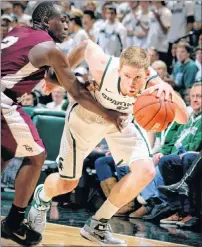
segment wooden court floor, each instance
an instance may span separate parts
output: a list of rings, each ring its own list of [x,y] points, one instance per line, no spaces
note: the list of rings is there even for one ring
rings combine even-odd
[[[61,225],[49,223],[48,222],[45,233],[43,235],[43,241],[37,246],[42,246],[46,247],[51,246],[83,246],[99,246],[98,244],[88,241],[81,237],[79,232],[79,228],[75,227]],[[123,235],[121,234],[116,234],[114,235],[118,236],[123,239],[127,242],[128,246],[174,246],[186,246],[184,245],[174,244],[170,243],[136,237]],[[3,239],[1,239],[1,246],[19,246],[19,245],[9,240]]]

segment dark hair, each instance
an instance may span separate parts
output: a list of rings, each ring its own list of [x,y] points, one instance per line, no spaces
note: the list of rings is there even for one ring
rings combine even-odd
[[[23,3],[19,2],[15,2],[14,4],[13,2],[13,8],[16,6],[20,6],[22,9],[24,11],[26,7],[25,6]]]
[[[113,10],[115,14],[117,14],[116,7],[113,5],[107,5],[107,7],[106,8],[110,10]]]
[[[48,1],[44,2],[43,2],[38,5],[33,12],[32,17],[33,23],[41,23],[43,21],[44,17],[53,18],[57,16],[58,16],[58,12],[56,10],[54,6],[56,5],[60,5],[61,4],[57,2],[53,2]]]
[[[70,17],[71,22],[73,20],[76,24],[77,25],[81,27],[82,27],[82,21],[80,16],[74,16]]]
[[[84,13],[85,14],[90,16],[92,18],[90,19],[95,19],[95,16],[94,11],[90,10],[85,10]]]
[[[178,47],[182,47],[186,49],[186,50],[189,54],[192,53],[192,48],[190,44],[188,42],[184,41],[180,41],[177,45]]]

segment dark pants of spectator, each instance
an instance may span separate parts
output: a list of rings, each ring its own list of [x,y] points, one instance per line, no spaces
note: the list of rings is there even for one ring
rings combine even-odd
[[[196,158],[197,154],[190,153],[186,153],[181,159],[179,155],[166,155],[162,157],[159,161],[158,166],[159,166],[159,170],[164,180],[165,185],[170,185],[179,182],[182,178],[191,165],[194,159]],[[180,196],[175,194],[173,194],[167,198],[168,200],[168,204],[170,205],[171,209],[180,209],[182,206],[182,199],[180,203]],[[190,203],[191,203],[189,199],[187,199],[183,202],[184,206],[184,212],[189,212],[190,210]]]
[[[163,52],[158,52],[159,56],[159,60],[161,60],[167,64],[168,58],[168,57],[167,53]]]
[[[119,180],[127,174],[128,174],[130,170],[128,166],[124,166],[120,167],[115,166],[115,163],[112,157],[113,156],[108,156],[100,158],[95,161],[95,166],[96,172],[100,181],[101,182],[109,178],[113,177],[117,177],[118,179]]]

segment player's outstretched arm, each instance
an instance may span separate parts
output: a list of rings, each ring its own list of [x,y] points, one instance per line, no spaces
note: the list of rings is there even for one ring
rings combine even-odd
[[[109,111],[101,106],[92,96],[88,90],[81,84],[78,81],[74,74],[71,72],[69,62],[67,57],[62,51],[58,50],[53,42],[45,42],[40,44],[39,44],[30,50],[28,57],[33,66],[37,68],[45,66],[51,66],[54,70],[56,74],[58,81],[79,104],[88,110],[102,116],[105,119],[115,124],[118,129],[120,129],[118,120],[121,114],[117,112],[113,111]]]

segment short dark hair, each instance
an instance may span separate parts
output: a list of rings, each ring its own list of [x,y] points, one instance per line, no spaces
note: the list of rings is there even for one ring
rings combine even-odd
[[[90,19],[95,19],[95,16],[94,11],[90,10],[85,10],[84,13],[85,14],[90,16],[92,18]]]
[[[74,16],[70,16],[70,20],[75,22],[75,24],[81,27],[82,27],[82,20],[80,16],[76,16],[72,15]]]
[[[47,1],[45,2],[43,2],[38,5],[33,12],[32,17],[33,22],[34,24],[37,23],[41,23],[44,18],[44,17],[53,18],[59,15],[58,14],[58,13],[54,7],[56,5],[60,5],[60,3],[56,2],[52,1],[54,2]]]
[[[15,2],[14,4],[13,2],[13,8],[16,6],[20,6],[22,9],[24,11],[26,7],[25,6],[23,3],[19,2]]]

